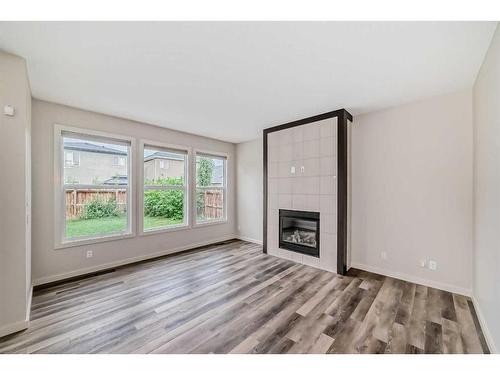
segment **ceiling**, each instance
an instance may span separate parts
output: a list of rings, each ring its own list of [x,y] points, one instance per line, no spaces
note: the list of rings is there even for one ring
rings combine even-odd
[[[22,56],[27,60],[33,97],[41,99],[232,142],[239,142],[257,138],[263,128],[344,107],[354,115],[360,114],[472,86],[490,42],[497,22],[51,22],[0,22],[0,49]]]

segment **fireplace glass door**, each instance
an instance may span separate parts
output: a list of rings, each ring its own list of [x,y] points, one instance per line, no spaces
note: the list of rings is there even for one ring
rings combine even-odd
[[[282,248],[309,255],[319,257],[319,213],[315,212],[284,210],[280,210],[279,243],[281,248]]]

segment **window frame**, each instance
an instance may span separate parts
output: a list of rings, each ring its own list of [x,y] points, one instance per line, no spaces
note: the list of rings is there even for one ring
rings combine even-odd
[[[136,235],[136,208],[134,196],[135,196],[135,172],[133,167],[135,158],[136,148],[136,142],[135,138],[116,134],[69,126],[58,124],[54,124],[54,201],[55,223],[54,227],[55,249],[61,249],[133,237]],[[126,186],[127,194],[127,227],[126,231],[119,232],[97,236],[81,237],[73,239],[69,239],[65,237],[66,227],[66,198],[65,193],[68,185],[74,188],[110,188],[110,186],[81,184],[65,184],[64,177],[65,160],[63,140],[63,132],[75,133],[77,135],[108,139],[111,141],[115,140],[119,143],[124,142],[129,144],[129,149],[127,171],[128,186]]]
[[[229,161],[229,157],[227,153],[200,149],[195,149],[193,157],[193,172],[192,207],[193,226],[194,228],[220,224],[224,224],[228,222],[228,198],[227,200],[228,183],[227,174]],[[221,187],[223,191],[223,217],[224,218],[198,222],[197,216],[196,197],[198,187],[197,186],[197,171],[196,169],[198,156],[220,158],[224,160],[223,167],[223,186]]]
[[[137,190],[138,198],[138,233],[142,236],[151,235],[184,230],[192,228],[191,219],[191,204],[192,200],[191,187],[191,168],[192,148],[185,146],[172,144],[150,140],[141,139],[139,142],[139,152],[140,158],[137,158],[138,180],[138,186]],[[174,225],[166,227],[161,227],[154,229],[145,230],[144,225],[144,193],[146,190],[144,184],[144,150],[149,147],[172,152],[179,151],[185,152],[186,157],[184,165],[184,184],[183,188],[184,192],[184,215],[186,216],[185,223],[181,225]],[[169,186],[159,186],[157,190],[164,190],[169,189]],[[173,188],[179,190],[179,188]]]

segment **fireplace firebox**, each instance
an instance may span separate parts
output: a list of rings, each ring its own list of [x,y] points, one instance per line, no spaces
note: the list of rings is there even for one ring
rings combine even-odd
[[[319,212],[313,212],[279,209],[279,247],[285,249],[312,256],[320,258],[320,243],[319,239],[320,229],[320,216]]]

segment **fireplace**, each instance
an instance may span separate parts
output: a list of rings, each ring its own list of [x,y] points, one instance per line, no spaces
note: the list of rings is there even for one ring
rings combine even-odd
[[[319,212],[313,212],[289,210],[279,209],[279,247],[285,249],[312,256],[320,258],[319,250],[320,216]]]

